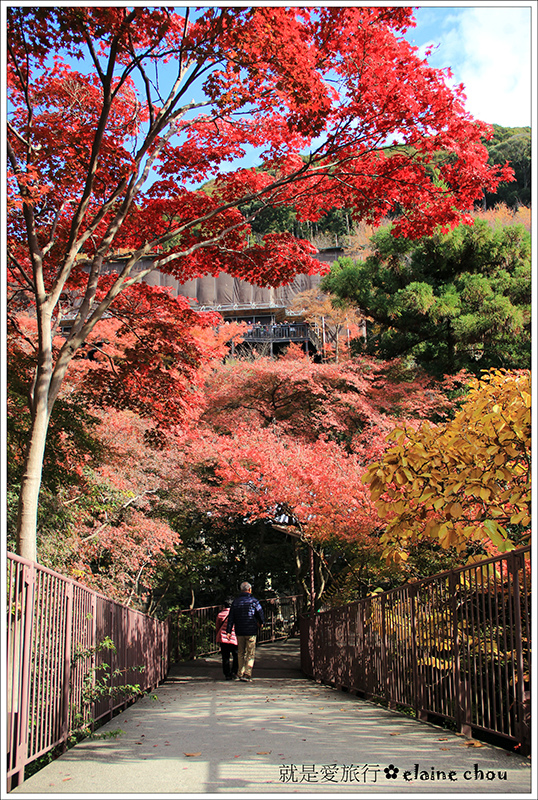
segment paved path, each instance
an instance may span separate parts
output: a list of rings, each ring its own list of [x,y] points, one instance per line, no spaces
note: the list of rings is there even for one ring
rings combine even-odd
[[[48,794],[125,796],[177,794],[341,793],[350,795],[457,794],[465,798],[478,793],[530,797],[531,772],[528,760],[503,750],[478,743],[471,745],[463,737],[408,718],[342,692],[304,679],[299,668],[298,640],[258,648],[253,683],[224,682],[217,658],[189,662],[173,668],[167,681],[153,693],[126,710],[101,729],[99,733],[121,729],[119,738],[85,740],[11,792],[32,797]]]

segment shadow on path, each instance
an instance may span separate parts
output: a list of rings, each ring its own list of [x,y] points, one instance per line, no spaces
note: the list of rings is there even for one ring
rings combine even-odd
[[[305,679],[299,668],[299,639],[258,647],[252,683],[224,682],[219,656],[174,665],[166,682],[99,730],[109,738],[88,739],[80,743],[12,792],[33,797],[49,794],[152,796],[156,795],[244,793],[382,795],[455,794],[466,797],[482,793],[502,797],[512,793],[531,797],[531,771],[527,759],[490,746],[469,742],[459,735],[414,720],[332,688]],[[114,730],[122,733],[112,739]]]
[[[256,649],[256,657],[253,676],[256,681],[278,678],[289,680],[306,680],[300,666],[299,638],[284,641],[259,645]],[[220,654],[216,654],[209,657],[172,664],[165,683],[183,683],[193,680],[199,680],[219,681],[223,679]]]

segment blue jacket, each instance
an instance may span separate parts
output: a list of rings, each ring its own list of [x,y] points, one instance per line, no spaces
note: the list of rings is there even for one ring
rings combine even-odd
[[[241,636],[251,636],[257,634],[260,626],[264,624],[265,620],[261,605],[257,599],[247,592],[242,592],[232,603],[228,617],[227,626],[227,632],[230,633],[235,625],[235,634]]]

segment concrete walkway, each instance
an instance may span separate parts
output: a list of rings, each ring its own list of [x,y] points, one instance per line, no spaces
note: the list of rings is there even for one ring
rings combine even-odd
[[[188,662],[173,668],[166,683],[98,730],[100,735],[121,729],[119,737],[83,741],[11,792],[28,797],[49,795],[128,796],[203,794],[345,794],[352,796],[415,794],[506,795],[529,797],[531,790],[531,769],[527,759],[408,718],[342,692],[305,679],[300,672],[298,640],[258,647],[252,683],[224,682],[218,658]]]

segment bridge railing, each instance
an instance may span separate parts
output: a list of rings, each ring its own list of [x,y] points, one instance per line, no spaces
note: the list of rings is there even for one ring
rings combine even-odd
[[[216,618],[223,605],[212,606],[182,610],[171,616],[171,655],[173,660],[178,661],[216,653],[220,650],[216,640]],[[302,607],[302,595],[261,599],[260,602],[264,611],[265,623],[258,637],[258,643],[271,642],[287,638],[292,633],[298,630],[298,622]]]
[[[389,707],[414,709],[418,718],[434,722],[451,721],[467,736],[487,734],[491,741],[517,748],[522,755],[530,753],[530,612],[531,608],[530,547],[524,547],[501,556],[456,569],[308,617],[301,617],[301,666],[304,673],[317,680],[354,692],[363,697],[385,701]]]
[[[134,693],[126,687],[138,685],[141,691],[151,690],[165,678],[169,667],[168,644],[168,624],[117,603],[68,578],[42,566],[12,554],[7,555],[7,760],[8,790],[22,782],[26,766],[52,749],[66,744],[73,731],[111,717],[114,711],[127,705]]]

